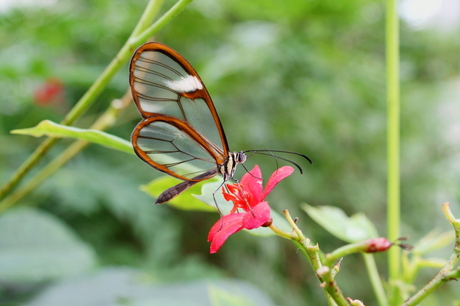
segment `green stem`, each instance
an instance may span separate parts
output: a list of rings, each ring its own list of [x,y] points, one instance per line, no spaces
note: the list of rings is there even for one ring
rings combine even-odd
[[[321,259],[319,255],[320,251],[318,246],[313,246],[309,244],[310,239],[305,239],[303,244],[293,238],[291,240],[305,257],[307,258],[311,266],[314,270],[322,288],[328,304],[330,306],[337,306],[337,304],[332,296],[328,292],[325,287],[321,285],[325,281],[315,272],[322,267]]]
[[[180,0],[172,7],[161,17],[157,21],[144,31],[138,35],[132,36],[131,40],[131,44],[136,46],[148,40],[152,35],[156,33],[162,28],[166,25],[181,12],[185,9],[186,6],[190,4],[194,0]]]
[[[397,9],[398,2],[395,0],[387,0],[386,29],[386,55],[387,77],[387,105],[388,103],[387,134],[388,173],[387,180],[388,187],[387,194],[388,198],[387,211],[387,216],[388,240],[395,241],[400,235],[400,159],[400,117],[399,84],[399,31]],[[388,255],[388,264],[390,281],[398,279],[400,271],[400,251],[396,248],[390,248]]]
[[[318,245],[312,245],[309,239],[305,237],[292,218],[287,210],[284,210],[283,212],[288,222],[291,226],[294,232],[290,234],[286,233],[275,227],[276,229],[275,233],[285,238],[290,239],[302,250],[302,254],[308,259],[313,268],[326,296],[329,305],[334,305],[345,306],[350,305],[344,297],[334,278],[335,270],[330,267],[324,266],[321,260],[320,252],[321,252]]]
[[[325,259],[326,257],[325,264],[326,266],[332,267],[335,262],[346,256],[351,254],[363,252],[363,250],[368,248],[367,244],[368,246],[367,240],[363,240],[365,241],[362,241],[345,245],[337,249],[330,253],[326,254]]]
[[[147,29],[147,28],[152,22],[156,16],[164,1],[165,0],[150,0],[145,9],[139,21],[130,35],[130,38],[135,37]]]
[[[135,47],[156,33],[183,10],[192,0],[186,0],[179,1],[155,23],[147,29],[145,29],[151,22],[158,11],[159,7],[163,0],[151,0],[147,6],[142,16],[132,33],[131,36],[115,57],[101,75],[77,103],[61,122],[61,124],[70,125],[82,115],[92,104],[118,71],[129,59]],[[8,193],[19,184],[23,178],[44,156],[49,149],[57,142],[57,138],[47,138],[42,142],[32,154],[17,170],[0,190],[0,199]]]
[[[363,256],[365,263],[367,272],[369,276],[372,287],[377,298],[378,304],[381,306],[388,306],[388,300],[385,293],[381,279],[379,275],[375,260],[375,257],[371,254],[363,254]]]
[[[92,104],[98,96],[111,80],[115,74],[129,58],[131,53],[128,44],[125,44],[116,56],[104,71],[66,116],[60,123],[64,125],[70,125],[84,113]],[[17,185],[22,179],[44,156],[49,149],[57,142],[56,138],[47,137],[32,154],[19,168],[13,175],[4,187],[0,191],[0,197],[2,197]]]
[[[322,284],[323,287],[332,298],[338,306],[348,306],[349,304],[343,295],[334,278],[333,273],[333,269],[330,268],[324,265],[319,274],[319,275],[324,282]]]
[[[373,256],[369,254],[363,254],[368,274],[373,288],[380,306],[389,306],[383,287],[376,265],[375,261]],[[369,239],[371,240],[367,240],[346,245],[333,251],[332,253],[326,254],[325,259],[325,265],[331,268],[334,263],[345,256],[353,253],[362,252],[368,252],[369,246],[369,242],[374,239]]]
[[[460,219],[456,219],[453,215],[451,211],[448,203],[444,203],[442,208],[444,214],[446,218],[452,225],[454,229],[456,237],[453,252],[449,259],[443,267],[433,279],[413,296],[404,302],[403,306],[413,306],[417,305],[424,299],[433,292],[440,286],[444,283],[450,281],[455,280],[459,277],[460,273],[460,267],[454,268],[459,263],[460,259]]]
[[[24,185],[3,199],[0,203],[0,214],[4,212],[19,202],[24,197],[36,188],[46,179],[54,173],[83,149],[91,143],[85,140],[77,140],[68,147],[62,153],[37,173]],[[112,102],[109,107],[96,121],[90,128],[96,130],[105,130],[113,125],[121,112],[131,101],[131,94],[129,90],[124,96],[121,101],[123,101],[120,106],[115,106],[116,103]]]
[[[460,257],[458,253],[453,253],[450,257],[447,263],[429,283],[420,290],[413,296],[405,301],[402,305],[405,306],[412,306],[419,305],[421,301],[431,294],[439,287],[444,283],[450,281],[455,280],[460,274],[459,269],[452,271],[453,267],[458,261]]]
[[[45,154],[58,140],[55,138],[47,138],[39,145],[28,159],[21,165],[0,190],[0,198],[2,198],[11,191],[11,190],[17,186],[22,179],[36,164]]]

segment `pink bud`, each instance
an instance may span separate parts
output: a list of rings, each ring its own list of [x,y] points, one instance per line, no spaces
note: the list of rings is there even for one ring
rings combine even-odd
[[[364,242],[365,244],[363,252],[370,253],[385,251],[391,247],[392,243],[387,239],[383,237],[378,237],[380,238],[371,238]]]

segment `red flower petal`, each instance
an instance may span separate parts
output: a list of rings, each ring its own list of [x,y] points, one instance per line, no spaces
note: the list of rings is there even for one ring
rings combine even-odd
[[[235,213],[237,214],[232,214],[224,216],[214,224],[210,231],[208,235],[208,242],[211,242],[210,249],[210,254],[216,253],[219,249],[222,246],[229,236],[243,229],[242,222],[243,216],[244,218],[245,213]]]
[[[245,174],[241,180],[241,184],[245,186],[245,189],[251,194],[250,201],[249,205],[253,206],[257,205],[263,198],[261,197],[263,188],[262,183],[262,176],[261,171],[258,165],[255,165],[253,169],[250,172]]]
[[[210,230],[208,236],[207,240],[208,242],[212,241],[215,235],[224,228],[228,225],[234,222],[239,219],[241,221],[245,213],[235,213],[237,214],[232,214],[226,215],[224,216],[215,223]]]
[[[261,200],[265,199],[265,198],[273,189],[279,182],[290,175],[294,172],[293,168],[289,166],[285,166],[276,170],[271,176],[268,181],[264,191],[263,191]]]
[[[230,189],[231,185],[227,184],[227,188],[228,188],[230,193],[229,193],[223,188],[222,187],[222,192],[223,196],[226,201],[230,201],[234,202],[238,200],[238,199],[233,193],[232,189],[231,188]]]
[[[263,190],[262,181],[262,175],[259,167],[256,165],[250,172],[245,174],[239,184],[226,184],[226,188],[222,189],[223,196],[228,201],[232,201],[234,206],[228,215],[224,216],[217,222],[212,227],[208,235],[208,242],[211,242],[210,249],[210,253],[216,253],[228,238],[231,235],[243,229],[254,229],[263,226],[269,226],[272,221],[270,214],[271,212],[267,201],[261,202],[281,180],[292,174],[294,170],[292,167],[283,167],[275,171],[268,180],[265,190]],[[234,213],[238,209],[242,209],[246,213]]]
[[[268,204],[268,202],[262,202],[252,208],[252,210],[246,213],[245,214],[242,220],[242,226],[246,229],[252,229],[257,228],[261,226],[267,222],[270,218],[270,208]]]

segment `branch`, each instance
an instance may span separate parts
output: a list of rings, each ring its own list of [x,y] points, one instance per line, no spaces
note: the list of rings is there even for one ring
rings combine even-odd
[[[452,254],[444,266],[433,279],[413,296],[404,302],[402,306],[413,306],[417,305],[424,299],[433,292],[440,286],[444,283],[452,280],[456,280],[460,275],[460,268],[454,269],[454,268],[460,260],[460,219],[456,219],[450,210],[449,203],[443,203],[442,209],[446,218],[452,225],[454,229],[456,235],[456,239],[454,248]]]

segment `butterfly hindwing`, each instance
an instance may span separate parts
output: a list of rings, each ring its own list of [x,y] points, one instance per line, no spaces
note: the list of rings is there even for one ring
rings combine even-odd
[[[157,169],[180,179],[189,180],[216,167],[216,156],[222,156],[223,152],[211,143],[186,122],[177,118],[168,116],[157,116],[148,118],[140,122],[134,131],[132,137],[132,141],[136,154],[143,160]]]

